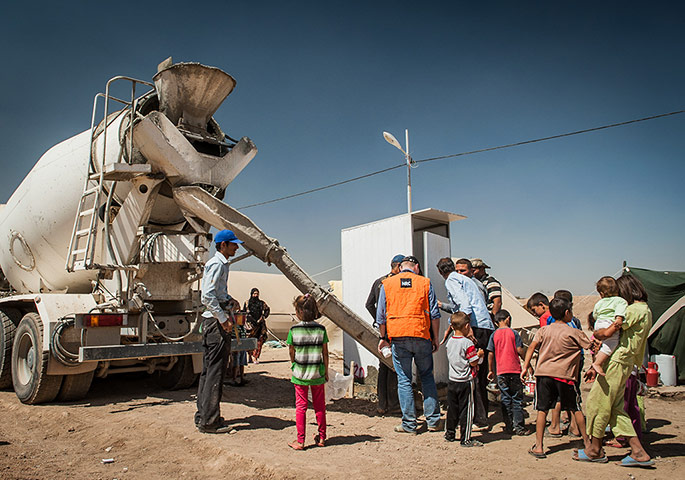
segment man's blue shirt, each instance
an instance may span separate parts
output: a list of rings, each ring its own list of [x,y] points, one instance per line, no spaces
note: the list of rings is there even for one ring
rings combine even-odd
[[[227,286],[229,270],[228,261],[224,255],[217,251],[213,257],[205,264],[204,272],[201,285],[201,300],[206,309],[202,316],[206,318],[217,318],[220,323],[224,323],[228,320],[226,314],[220,304],[228,302],[231,298],[227,291]]]
[[[445,285],[447,292],[449,301],[452,305],[453,313],[457,311],[461,311],[469,315],[471,319],[471,326],[479,328],[494,330],[494,325],[492,321],[486,305],[485,300],[481,291],[472,279],[456,272],[451,272],[445,281]]]

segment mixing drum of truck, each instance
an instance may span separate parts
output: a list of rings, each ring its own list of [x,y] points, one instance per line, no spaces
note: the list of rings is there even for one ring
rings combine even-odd
[[[166,388],[190,387],[201,369],[199,280],[211,245],[210,227],[233,228],[244,241],[249,253],[278,267],[300,291],[314,294],[324,314],[377,356],[378,335],[371,327],[304,273],[276,241],[268,237],[246,217],[220,201],[230,183],[254,157],[258,149],[248,137],[235,140],[223,132],[212,116],[235,87],[235,79],[219,69],[194,63],[171,64],[170,59],[160,64],[152,83],[121,76],[109,80],[103,93],[95,96],[90,129],[51,148],[39,160],[0,212],[0,267],[11,288],[0,300],[0,388],[12,386],[21,401],[29,404],[85,397],[93,377],[135,371],[155,373]],[[111,87],[124,83],[130,86],[130,101],[112,95]],[[249,340],[234,344],[233,349],[248,350],[255,347]],[[112,103],[124,105],[122,109],[110,112]],[[136,97],[142,87],[148,91]],[[102,121],[95,120],[101,110]]]

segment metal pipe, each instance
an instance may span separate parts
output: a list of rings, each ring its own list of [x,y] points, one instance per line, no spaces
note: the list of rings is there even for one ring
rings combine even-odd
[[[407,165],[407,196],[408,208],[408,212],[410,215],[412,211],[411,190],[411,158],[409,152],[409,138],[408,129],[405,129],[405,141],[406,145],[405,154]]]

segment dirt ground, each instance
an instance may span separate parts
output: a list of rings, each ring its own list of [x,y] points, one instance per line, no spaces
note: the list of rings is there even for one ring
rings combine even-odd
[[[571,459],[572,449],[581,443],[565,437],[547,440],[548,459],[538,460],[525,453],[534,442],[533,436],[511,438],[503,433],[499,413],[491,412],[492,432],[473,435],[486,443],[483,448],[465,449],[444,440],[441,433],[424,432],[415,436],[393,433],[398,417],[377,417],[374,403],[360,399],[342,399],[329,405],[327,415],[329,442],[325,448],[310,447],[300,453],[290,449],[286,444],[295,438],[294,409],[294,390],[289,381],[289,366],[286,349],[266,348],[258,365],[249,365],[247,372],[248,385],[241,387],[226,386],[221,412],[238,431],[229,435],[200,434],[193,426],[195,390],[162,391],[146,376],[116,376],[95,382],[87,398],[80,402],[34,406],[22,405],[11,390],[0,392],[0,479],[184,479],[233,478],[301,479],[340,478],[376,479],[415,478],[481,478],[521,479],[535,478],[587,480],[593,478],[654,479],[681,478],[685,462],[685,401],[658,397],[645,399],[649,430],[646,437],[649,452],[656,458],[657,467],[653,469],[629,469],[610,464],[577,463]],[[628,450],[606,448],[611,461],[618,461]],[[315,429],[312,413],[309,417],[307,441],[310,446]],[[113,463],[103,464],[102,459],[113,459]]]

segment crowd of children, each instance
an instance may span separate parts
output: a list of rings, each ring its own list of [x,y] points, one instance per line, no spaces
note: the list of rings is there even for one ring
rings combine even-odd
[[[535,294],[528,301],[528,309],[540,319],[541,326],[526,349],[518,332],[511,328],[511,314],[501,309],[494,317],[496,328],[485,349],[475,344],[469,316],[461,311],[453,313],[444,340],[449,367],[447,395],[447,408],[444,438],[451,443],[459,439],[461,447],[482,447],[484,443],[471,437],[474,420],[474,403],[476,376],[484,357],[488,356],[488,380],[498,386],[505,432],[514,435],[528,435],[523,412],[523,386],[529,375],[535,375],[535,442],[527,452],[538,459],[546,458],[543,439],[547,436],[560,437],[560,411],[567,412],[571,423],[569,435],[582,439],[586,447],[590,441],[586,429],[586,421],[581,406],[580,388],[584,351],[589,348],[593,353],[592,371],[603,376],[603,366],[616,347],[618,334],[601,341],[588,338],[582,330],[580,322],[573,314],[573,296],[566,290],[558,290],[550,302],[543,294]],[[325,327],[315,321],[320,317],[314,298],[308,295],[300,295],[294,304],[299,323],[293,326],[288,335],[292,368],[292,382],[295,386],[297,439],[288,445],[295,450],[303,450],[305,446],[305,425],[309,389],[319,431],[314,437],[314,446],[324,446],[326,438],[326,417],[324,395],[324,385],[328,378],[328,339]],[[601,298],[596,304],[590,319],[596,329],[612,326],[619,331],[624,319],[627,304],[618,294],[617,282],[611,277],[603,277],[596,284]],[[579,448],[573,458],[581,461],[606,462],[608,457],[590,458]],[[537,360],[533,370],[532,361],[537,351]],[[549,412],[553,414],[547,428]]]

